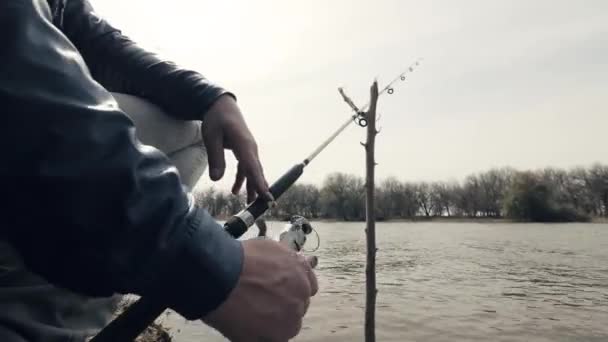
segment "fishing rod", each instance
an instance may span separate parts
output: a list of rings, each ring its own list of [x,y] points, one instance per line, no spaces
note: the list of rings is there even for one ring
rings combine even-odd
[[[134,340],[167,309],[166,305],[154,299],[147,297],[142,297],[131,305],[88,342],[125,342]],[[269,191],[276,200],[296,182],[304,172],[304,168],[342,132],[353,122],[357,123],[360,127],[367,127],[366,111],[370,104],[369,102],[360,109],[345,95],[340,87],[339,92],[355,113],[351,116],[328,138],[322,143],[305,159],[291,168],[270,186]],[[256,221],[262,215],[269,209],[270,203],[260,197],[258,197],[244,209],[227,220],[224,225],[225,230],[236,239],[242,236]],[[393,94],[393,84],[399,80],[405,81],[407,73],[413,72],[414,68],[419,65],[420,59],[385,86],[378,96],[384,93]]]
[[[343,97],[349,104],[355,113],[346,121],[328,138],[322,143],[306,158],[300,163],[295,165],[270,186],[270,191],[276,201],[303,173],[304,168],[338,136],[342,132],[354,121],[361,127],[367,127],[367,122],[365,110],[369,107],[369,102],[360,109],[346,96],[341,87],[339,90]],[[269,207],[269,203],[260,198],[258,198],[243,210],[229,219],[225,224],[225,229],[233,236],[237,238],[246,232],[254,223]],[[419,65],[420,60],[418,60],[385,86],[382,91],[378,93],[379,97],[383,93],[394,94],[393,84],[399,80],[406,81],[406,74],[413,72],[415,67]]]

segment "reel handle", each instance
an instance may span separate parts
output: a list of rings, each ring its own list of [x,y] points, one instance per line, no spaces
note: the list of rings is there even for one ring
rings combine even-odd
[[[281,243],[298,252],[302,251],[304,246],[307,241],[307,235],[310,235],[312,231],[306,231],[300,226],[300,222],[290,222],[276,237],[262,236],[255,237],[258,239],[270,239]],[[318,265],[318,256],[312,256],[307,258],[311,267],[314,268]],[[302,218],[306,224],[309,224],[307,220]]]

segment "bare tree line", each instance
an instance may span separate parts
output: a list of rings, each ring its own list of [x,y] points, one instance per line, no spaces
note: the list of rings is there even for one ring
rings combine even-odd
[[[390,177],[380,182],[376,189],[376,212],[379,220],[443,217],[484,217],[495,218],[510,217],[526,219],[529,212],[541,210],[534,201],[551,202],[550,206],[557,206],[576,212],[579,217],[608,217],[608,165],[595,164],[587,168],[580,167],[569,169],[548,168],[531,171],[519,171],[509,167],[493,169],[467,176],[463,181],[427,182],[409,182]],[[322,218],[352,221],[365,220],[365,186],[363,178],[346,173],[331,173],[320,187],[310,184],[296,184],[283,195],[267,216],[282,219],[296,213],[311,218]],[[244,197],[211,190],[206,190],[196,194],[198,203],[217,217],[225,217],[240,211],[245,205]],[[532,208],[523,208],[526,204]]]

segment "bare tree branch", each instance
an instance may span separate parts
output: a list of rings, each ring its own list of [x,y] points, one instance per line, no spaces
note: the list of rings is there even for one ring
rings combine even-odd
[[[342,87],[338,88],[338,89],[342,97],[347,104],[357,113],[361,112],[360,111],[360,110],[354,103],[345,93]]]
[[[375,342],[375,311],[377,290],[376,285],[376,276],[375,259],[377,250],[376,246],[375,231],[375,218],[376,214],[375,205],[375,187],[374,183],[375,173],[375,159],[374,155],[375,143],[375,138],[378,132],[376,128],[376,111],[378,96],[378,84],[375,80],[370,90],[370,107],[366,114],[368,120],[366,148],[366,224],[367,246],[366,283],[365,327],[365,342]]]

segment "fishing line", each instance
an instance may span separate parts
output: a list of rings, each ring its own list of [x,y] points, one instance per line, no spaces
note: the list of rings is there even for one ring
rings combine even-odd
[[[344,92],[342,88],[338,88],[339,91],[343,98],[355,113],[346,121],[326,140],[319,146],[305,159],[303,164],[305,166],[311,161],[335,139],[345,128],[349,126],[351,122],[354,122],[361,127],[366,127],[368,123],[365,110],[366,111],[370,104],[369,100],[360,110]],[[390,94],[394,93],[393,85],[399,80],[404,81],[407,79],[406,75],[413,72],[420,63],[422,59],[419,59],[411,65],[403,72],[401,73],[379,92],[377,96],[380,96],[386,92]]]
[[[317,231],[314,227],[312,227],[312,231],[315,233],[317,240],[317,244],[314,249],[308,250],[303,249],[303,251],[307,253],[311,253],[315,252],[320,248],[321,240],[320,236]]]
[[[339,88],[339,90],[344,99],[351,108],[355,113],[352,117],[353,121],[357,124],[362,127],[366,127],[368,123],[367,120],[365,111],[367,110],[370,104],[369,100],[364,106],[359,109],[352,101],[352,100],[345,95],[342,88]],[[407,75],[413,73],[416,68],[420,65],[422,59],[418,59],[418,60],[411,64],[406,70],[401,73],[387,84],[378,94],[379,97],[386,92],[386,93],[390,95],[394,94],[394,84],[398,81],[402,81],[402,82],[407,80]]]

